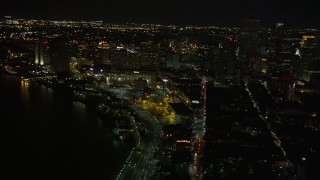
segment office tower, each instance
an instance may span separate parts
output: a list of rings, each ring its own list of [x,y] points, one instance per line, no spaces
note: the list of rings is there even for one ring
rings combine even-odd
[[[302,79],[309,82],[312,78],[312,76],[320,73],[320,51],[319,53],[320,48],[320,44],[319,37],[315,35],[303,35],[301,39],[300,46],[296,53],[297,54],[294,64],[294,77],[297,79]]]
[[[160,48],[158,44],[155,44],[151,42],[141,42],[139,49],[139,64],[140,68],[144,69],[153,70],[158,70],[159,68],[160,60],[159,56],[160,52]]]
[[[54,72],[59,72],[70,71],[70,60],[71,56],[70,53],[70,49],[71,49],[67,39],[63,37],[57,37],[50,42],[50,56],[51,54],[50,60],[51,58],[50,65],[50,70]]]
[[[44,66],[49,66],[50,60],[49,42],[50,41],[46,40],[35,41],[35,64],[41,65]]]
[[[80,43],[82,44],[78,43],[80,44],[76,44],[72,46],[72,50],[70,51],[73,53],[71,53],[73,57],[80,58],[84,58],[86,53],[85,54],[87,46],[85,43]]]
[[[122,70],[158,70],[159,66],[159,46],[150,42],[141,42],[140,46],[136,48],[119,47],[113,48],[110,49],[110,62],[111,66],[115,69]]]
[[[106,41],[100,41],[98,45],[98,62],[102,64],[108,64],[112,63],[110,61],[110,48],[111,48],[110,44]]]
[[[253,18],[245,18],[247,19],[242,19],[242,24],[240,36],[239,53],[239,60],[238,64],[241,70],[244,74],[247,74],[251,72],[250,66],[250,62],[255,60],[255,59],[259,54],[259,44],[260,20]]]
[[[213,69],[214,73],[214,77],[217,82],[223,82],[232,80],[233,82],[236,78],[238,66],[237,68],[237,58],[236,53],[238,42],[236,36],[231,35],[219,40],[219,42],[209,48],[208,55],[209,60],[210,58],[210,69]]]
[[[225,56],[225,75],[229,78],[233,79],[235,77],[236,73],[236,46],[237,40],[235,36],[228,36],[227,39],[226,43]]]
[[[168,52],[167,55],[167,66],[168,68],[172,68],[176,69],[180,68],[180,54],[178,53],[172,52]]]
[[[271,75],[275,76],[290,75],[292,74],[292,68],[295,51],[296,46],[299,42],[295,36],[294,30],[291,26],[290,24],[284,23],[277,23],[275,28],[271,31],[271,34],[269,40],[269,46],[267,55],[268,65],[269,66],[268,70],[268,74]]]
[[[111,65],[114,69],[121,70],[127,70],[131,69],[131,70],[135,69],[136,65],[136,64],[138,61],[138,54],[136,51],[132,51],[124,47],[117,47],[111,49]]]
[[[164,39],[160,41],[159,44],[159,67],[164,68],[165,68],[167,63],[166,61],[167,57],[167,54],[170,50],[170,46],[169,48],[170,43],[169,43],[168,39]]]
[[[210,64],[209,59],[210,49],[207,45],[207,47],[199,47],[198,51],[197,52],[194,56],[198,57],[199,61],[198,59],[199,63],[197,65],[200,67],[205,68],[209,68]]]

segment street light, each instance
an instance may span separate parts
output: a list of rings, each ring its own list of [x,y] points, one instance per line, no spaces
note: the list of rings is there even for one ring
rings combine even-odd
[[[165,94],[165,86],[168,81],[167,79],[163,79],[163,98],[162,109],[164,114],[164,110],[165,100],[164,102]]]
[[[165,94],[165,86],[168,81],[167,79],[163,79],[163,83],[164,81],[163,86],[163,97]]]

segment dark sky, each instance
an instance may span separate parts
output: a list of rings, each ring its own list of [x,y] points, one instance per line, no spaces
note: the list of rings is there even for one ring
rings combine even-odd
[[[237,26],[242,18],[250,16],[254,16],[261,20],[264,25],[274,26],[276,22],[285,21],[299,27],[312,27],[319,28],[320,22],[317,20],[320,15],[320,11],[315,0],[306,0],[295,2],[288,0],[222,0],[218,1],[214,0],[121,0],[59,0],[6,0],[0,2],[0,16],[9,15],[13,17],[41,19],[55,19],[60,20],[64,19],[79,20],[102,20],[108,22],[136,22],[168,24],[197,25],[216,25]]]

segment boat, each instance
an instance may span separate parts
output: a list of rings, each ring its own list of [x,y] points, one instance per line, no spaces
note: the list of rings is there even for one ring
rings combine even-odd
[[[9,74],[14,75],[18,75],[18,72],[14,70],[16,69],[12,67],[13,66],[7,65],[5,66],[4,67],[4,71]]]

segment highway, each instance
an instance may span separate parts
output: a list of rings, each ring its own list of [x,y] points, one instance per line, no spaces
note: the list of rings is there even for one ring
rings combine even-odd
[[[160,136],[162,129],[160,124],[158,120],[152,115],[136,104],[135,104],[131,94],[125,89],[105,88],[103,89],[115,93],[119,97],[129,102],[128,106],[144,121],[146,130],[147,130],[147,134],[145,138],[141,138],[137,129],[136,123],[134,118],[131,119],[134,126],[135,131],[139,138],[138,142],[136,143],[136,147],[132,150],[125,163],[119,173],[116,179],[118,180],[133,179],[141,179],[146,180],[151,178],[156,171],[156,165],[158,161],[154,159],[154,154],[157,149],[158,145],[160,142]]]

